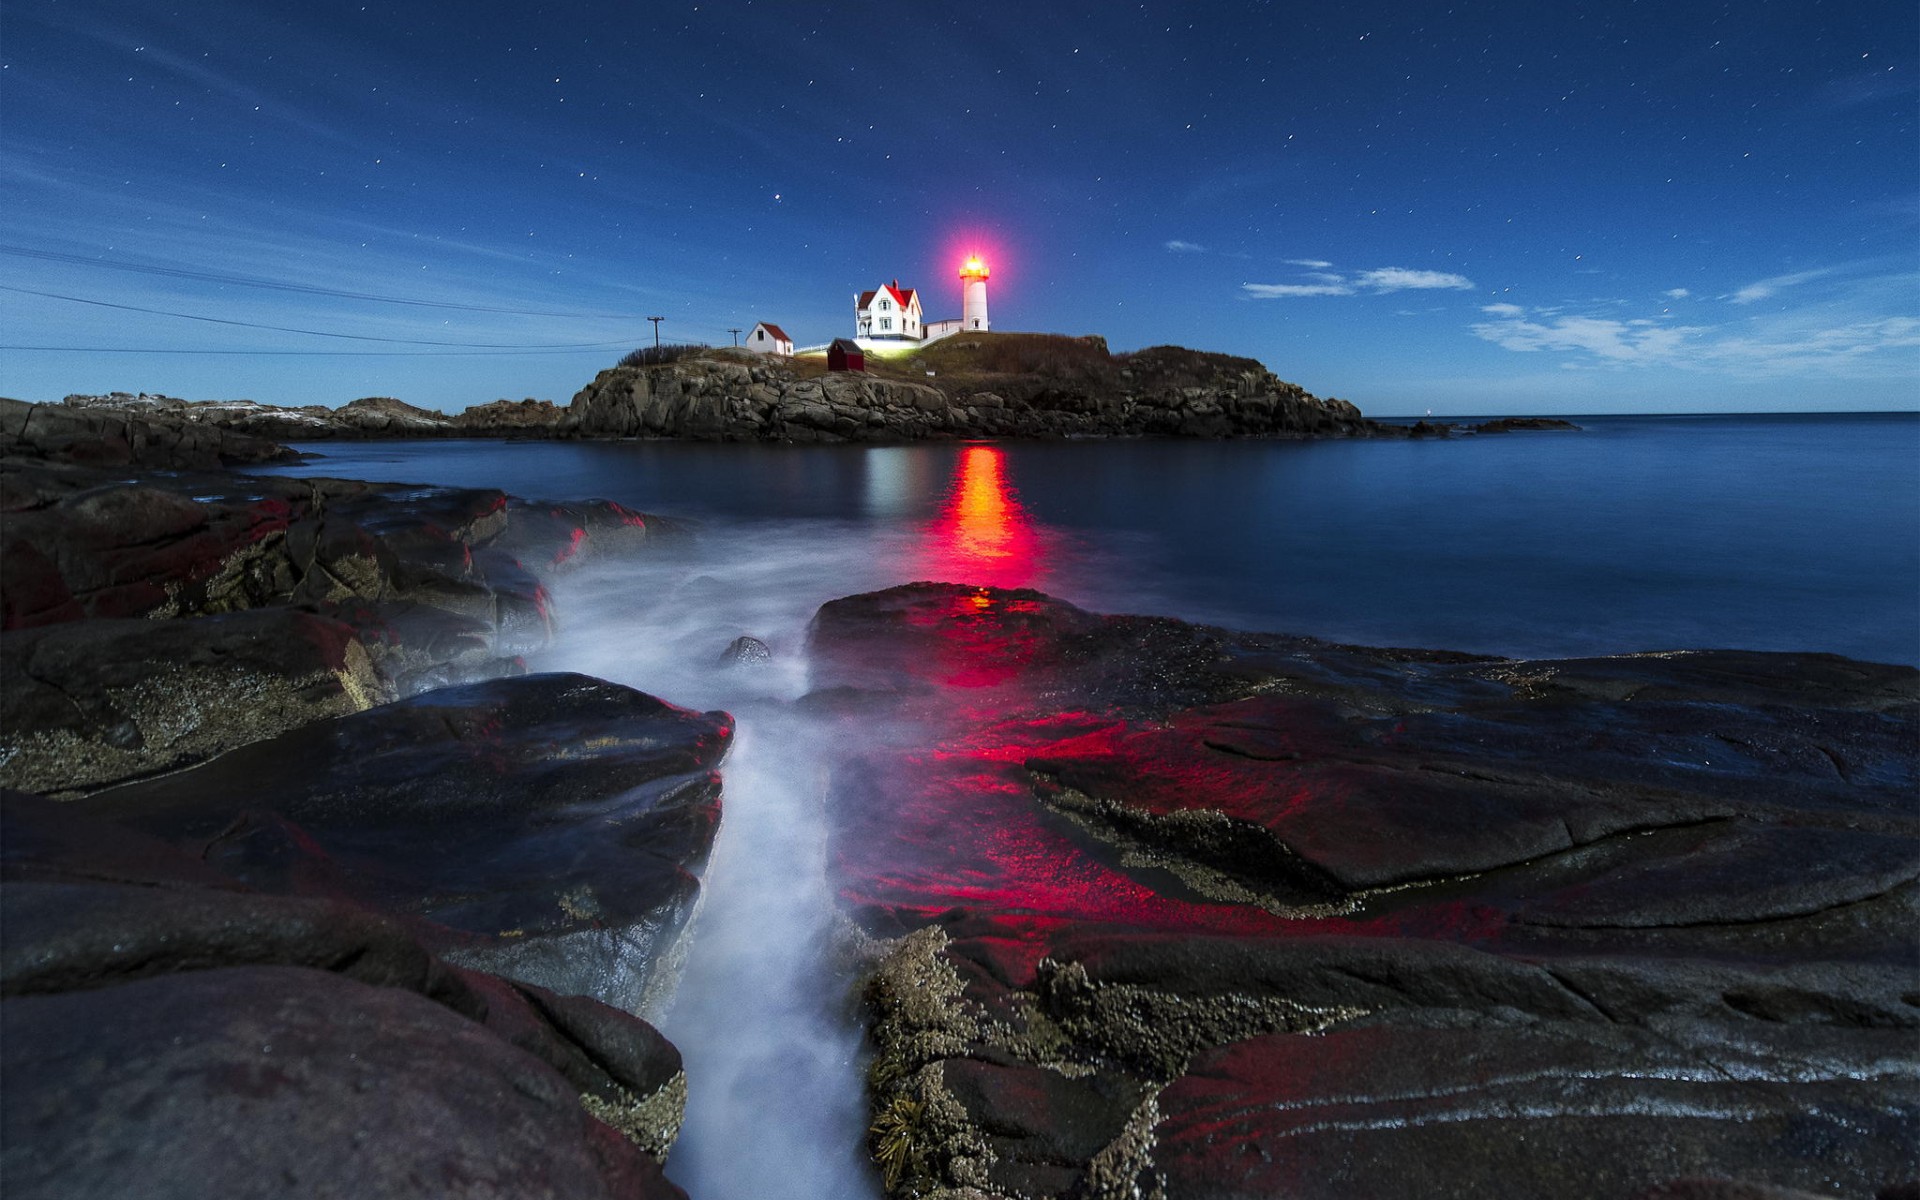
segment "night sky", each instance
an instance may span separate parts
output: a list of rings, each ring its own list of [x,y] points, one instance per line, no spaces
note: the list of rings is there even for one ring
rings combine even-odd
[[[372,393],[451,410],[500,397],[566,400],[598,370],[650,338],[723,344],[759,319],[782,324],[803,346],[852,333],[852,294],[894,278],[923,290],[929,320],[960,315],[958,260],[975,249],[991,262],[990,311],[996,329],[1104,334],[1116,351],[1167,342],[1252,356],[1315,393],[1352,399],[1369,414],[1904,409],[1920,404],[1920,137],[1915,136],[1920,23],[1913,0],[1596,3],[805,3],[774,0],[599,4],[8,0],[0,20],[0,344],[0,393],[36,401],[110,389],[333,406]]]

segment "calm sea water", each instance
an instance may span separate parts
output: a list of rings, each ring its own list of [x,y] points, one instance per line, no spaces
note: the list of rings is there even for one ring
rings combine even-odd
[[[1415,645],[1534,657],[1702,646],[1829,651],[1882,661],[1920,663],[1920,414],[1588,417],[1579,433],[1528,433],[1419,442],[1087,442],[861,448],[467,441],[330,445],[295,473],[498,488],[535,498],[607,497],[650,512],[702,519],[713,556],[751,555],[769,565],[741,585],[769,589],[768,603],[805,609],[834,595],[921,578],[1037,587],[1099,611],[1147,612],[1374,644]]]

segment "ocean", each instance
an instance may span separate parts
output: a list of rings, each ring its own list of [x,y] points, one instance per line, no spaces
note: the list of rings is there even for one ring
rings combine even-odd
[[[753,573],[773,607],[806,610],[833,596],[923,578],[1038,588],[1097,611],[1148,613],[1354,642],[1534,657],[1713,647],[1827,652],[1920,665],[1920,414],[1584,417],[1581,432],[1529,432],[1414,441],[1204,442],[1137,441],[805,447],[688,444],[453,441],[320,444],[324,457],[281,472],[497,488],[533,498],[608,498],[648,512],[699,520],[716,565],[741,552],[789,567]]]

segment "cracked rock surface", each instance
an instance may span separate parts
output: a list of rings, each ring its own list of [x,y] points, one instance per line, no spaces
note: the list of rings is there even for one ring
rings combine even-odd
[[[1096,616],[1036,593],[921,583],[826,604],[814,622],[815,709],[863,733],[834,771],[834,852],[847,904],[870,933],[896,939],[868,982],[874,1151],[895,1197],[1632,1197],[1642,1195],[1894,1196],[1920,1176],[1920,722],[1920,672],[1826,656],[1710,651],[1529,662],[1239,633],[1154,618]]]

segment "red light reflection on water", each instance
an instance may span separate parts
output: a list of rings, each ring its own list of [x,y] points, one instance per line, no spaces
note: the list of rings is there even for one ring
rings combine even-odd
[[[1037,530],[1007,481],[1004,451],[992,445],[970,445],[962,451],[953,481],[938,518],[927,527],[922,547],[926,560],[923,578],[1007,588],[1032,586],[1043,569]]]

